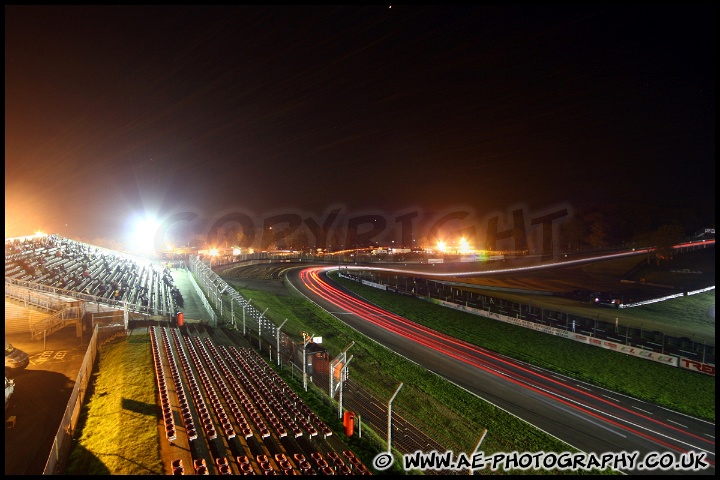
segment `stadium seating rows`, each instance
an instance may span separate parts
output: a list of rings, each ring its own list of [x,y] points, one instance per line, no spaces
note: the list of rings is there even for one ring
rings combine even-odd
[[[6,240],[5,251],[5,277],[15,280],[34,283],[62,291],[72,292],[87,300],[115,307],[125,305],[132,311],[154,315],[173,316],[184,303],[181,292],[174,284],[170,270],[157,264],[54,235],[47,235],[21,241],[16,240]]]
[[[189,442],[200,438],[194,416],[202,427],[202,438],[209,441],[218,438],[218,432],[228,440],[238,436],[246,440],[253,437],[259,441],[274,441],[287,435],[312,437],[321,433],[326,437],[332,435],[331,429],[299,398],[279,375],[253,350],[234,346],[217,346],[209,337],[185,335],[177,328],[154,326],[149,328],[161,406],[166,427],[167,441],[177,441],[177,435],[184,430]],[[247,456],[238,456],[232,466],[225,457],[216,457],[214,466],[219,474],[241,473],[280,474],[371,474],[349,449],[341,455],[333,451],[311,453],[312,464],[301,454],[295,454],[292,458],[284,454],[276,454],[272,459],[262,455],[255,458],[255,467]],[[173,409],[165,376],[166,369],[170,374],[177,397],[177,410]],[[209,467],[203,459],[198,459],[193,467],[196,474],[209,474]],[[173,473],[180,474],[184,471],[181,465],[172,465]],[[183,428],[179,429],[175,423],[175,413],[179,413]],[[190,391],[185,395],[184,382]]]

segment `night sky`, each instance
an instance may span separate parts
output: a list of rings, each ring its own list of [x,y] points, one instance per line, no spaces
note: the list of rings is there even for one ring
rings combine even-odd
[[[520,208],[531,214],[595,203],[646,204],[690,207],[714,226],[715,178],[715,8],[710,6],[561,6],[392,6],[237,7],[5,6],[5,237],[33,234],[38,229],[79,239],[122,238],[130,217],[145,212],[162,219],[182,211],[197,215],[197,229],[235,211],[259,218],[290,213],[319,219],[336,207],[348,215],[379,214],[393,219],[410,211],[433,216],[464,209],[479,217]]]

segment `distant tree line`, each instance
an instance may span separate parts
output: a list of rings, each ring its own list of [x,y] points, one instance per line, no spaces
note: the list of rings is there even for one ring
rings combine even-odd
[[[657,248],[658,259],[669,254],[668,248],[679,242],[695,236],[697,232],[709,227],[714,228],[714,223],[710,226],[693,211],[686,208],[657,206],[653,205],[623,206],[611,204],[596,204],[577,209],[572,217],[559,226],[560,244],[562,249],[568,251],[598,250],[620,246],[629,247],[641,247],[652,246]]]

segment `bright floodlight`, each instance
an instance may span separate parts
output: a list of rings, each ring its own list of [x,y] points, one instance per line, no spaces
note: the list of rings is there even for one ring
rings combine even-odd
[[[148,254],[154,251],[155,247],[154,243],[156,234],[160,225],[158,221],[153,217],[147,217],[137,218],[133,223],[132,231],[130,240],[135,250],[145,254]]]
[[[460,241],[460,252],[463,253],[467,253],[470,251],[470,247],[467,240],[463,237]]]
[[[443,252],[445,252],[447,248],[445,242],[443,241],[438,241],[437,246],[438,251],[445,253]]]

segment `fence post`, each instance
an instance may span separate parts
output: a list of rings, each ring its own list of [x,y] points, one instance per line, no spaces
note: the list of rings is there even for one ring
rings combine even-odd
[[[284,324],[289,320],[286,318],[277,329],[276,332],[276,343],[277,359],[277,363],[279,367],[281,365],[280,354],[280,330]]]
[[[303,356],[302,360],[303,366],[303,387],[306,392],[307,390],[307,370],[306,349],[307,345],[311,342],[314,334],[304,338],[303,343]]]
[[[388,403],[388,412],[387,431],[387,435],[388,453],[392,453],[391,442],[391,434],[392,420],[391,416],[392,410],[392,403],[395,398],[399,392],[403,385],[401,382],[400,384],[391,398]]]
[[[488,429],[484,429],[482,434],[477,444],[470,457],[470,458],[474,458],[473,457],[477,451],[485,437]],[[473,475],[473,469],[471,466],[469,470],[469,475]]]

